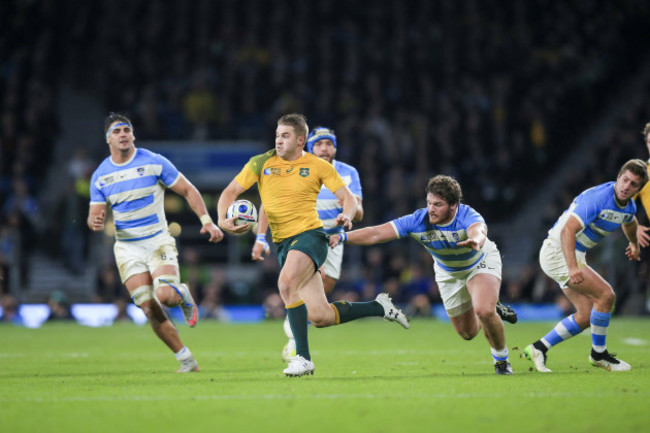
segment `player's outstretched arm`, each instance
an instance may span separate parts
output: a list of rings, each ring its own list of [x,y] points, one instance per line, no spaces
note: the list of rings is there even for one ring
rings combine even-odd
[[[218,242],[222,240],[224,236],[223,232],[215,225],[207,210],[205,203],[197,188],[181,174],[178,180],[170,189],[185,198],[191,208],[201,221],[202,227],[200,231],[201,234],[209,234],[209,242]]]
[[[266,234],[268,227],[268,221],[263,205],[261,205],[258,214],[258,225],[256,241],[253,246],[251,256],[252,260],[257,261],[264,261],[263,253],[266,253],[267,257],[270,253],[270,248],[266,239]]]
[[[626,249],[626,255],[629,260],[633,260],[640,261],[640,252],[639,241],[637,237],[638,227],[638,223],[635,217],[631,222],[622,224],[622,229],[629,243]]]
[[[106,204],[91,204],[89,207],[89,214],[87,220],[87,224],[90,229],[95,232],[100,231],[104,229],[104,225],[106,214]]]
[[[374,244],[387,242],[399,238],[399,237],[394,228],[390,223],[385,223],[380,225],[368,227],[340,234],[330,236],[330,240],[329,244],[332,248],[336,246],[341,242],[356,245],[374,245]]]
[[[234,222],[235,218],[226,218],[227,210],[230,204],[237,199],[237,197],[247,190],[233,179],[221,194],[217,204],[218,218],[218,226],[225,231],[231,234],[235,234],[236,235],[245,233],[250,228],[248,223],[236,226]]]
[[[357,198],[350,191],[347,186],[343,186],[335,192],[336,197],[343,203],[343,211],[335,218],[335,223],[349,230],[352,228],[352,221],[356,214],[358,205]]]
[[[484,244],[487,239],[487,226],[483,223],[475,223],[467,228],[467,234],[468,238],[464,241],[458,242],[456,246],[463,247],[468,247],[478,251],[482,248]]]
[[[566,263],[569,272],[570,282],[574,284],[579,284],[585,279],[581,269],[578,267],[576,255],[575,251],[576,247],[576,236],[578,231],[582,230],[582,224],[575,216],[571,215],[568,219],[561,231],[561,246]]]
[[[639,243],[641,247],[646,247],[650,246],[650,232],[650,226],[646,226],[639,224],[638,223],[637,232],[637,238]]]

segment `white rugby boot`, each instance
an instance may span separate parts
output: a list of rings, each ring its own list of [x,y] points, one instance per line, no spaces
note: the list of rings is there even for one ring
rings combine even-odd
[[[382,293],[376,296],[375,301],[379,303],[384,309],[384,319],[390,321],[394,321],[398,323],[405,328],[408,329],[410,328],[410,324],[408,319],[404,313],[393,304],[391,299],[387,293]]]

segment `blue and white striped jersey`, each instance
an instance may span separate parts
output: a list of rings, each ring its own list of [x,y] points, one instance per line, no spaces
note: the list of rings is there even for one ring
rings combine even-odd
[[[317,197],[317,201],[316,208],[318,212],[319,218],[323,223],[325,231],[329,234],[342,233],[345,229],[341,226],[336,226],[334,222],[335,218],[342,212],[342,206],[338,204],[338,200],[334,194],[323,185],[320,192]],[[358,172],[353,166],[333,159],[333,165],[343,180],[345,184],[355,196],[362,198],[362,189]]]
[[[549,237],[561,244],[561,231],[570,216],[574,215],[580,222],[583,229],[576,234],[576,250],[584,252],[594,247],[604,238],[616,230],[624,223],[632,222],[637,209],[635,201],[630,199],[625,207],[621,207],[616,202],[614,188],[615,182],[611,181],[586,190],[576,197],[570,206],[559,218],[549,232]]]
[[[439,266],[444,270],[448,272],[464,271],[472,267],[482,259],[484,254],[482,251],[476,251],[468,247],[459,247],[455,244],[468,239],[466,231],[471,225],[478,223],[486,223],[479,213],[469,206],[464,204],[459,204],[456,214],[451,222],[445,225],[436,225],[429,222],[428,212],[426,208],[419,209],[409,215],[403,216],[390,222],[397,234],[401,238],[409,235],[425,247]]]
[[[168,230],[163,206],[164,190],[174,185],[180,177],[180,173],[170,161],[161,155],[157,154],[145,149],[137,148],[134,154],[129,161],[118,165],[112,161],[110,156],[104,160],[93,174],[90,185],[90,204],[107,204],[112,208],[115,226],[116,239],[122,241],[134,241],[150,238]]]

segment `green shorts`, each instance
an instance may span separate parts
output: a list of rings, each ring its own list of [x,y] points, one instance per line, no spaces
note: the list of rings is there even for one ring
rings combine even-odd
[[[319,228],[306,231],[285,239],[279,243],[275,243],[277,250],[277,255],[280,266],[282,268],[286,260],[287,255],[290,250],[297,250],[302,252],[309,256],[313,261],[317,271],[325,261],[327,257],[329,246],[329,239],[323,228]]]

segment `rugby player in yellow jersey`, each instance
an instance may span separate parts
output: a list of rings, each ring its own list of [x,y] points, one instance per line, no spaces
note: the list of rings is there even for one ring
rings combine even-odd
[[[288,376],[300,376],[314,373],[314,366],[309,352],[308,335],[308,320],[317,327],[325,327],[344,323],[363,317],[376,316],[397,322],[405,328],[410,326],[407,317],[393,305],[387,294],[381,293],[374,301],[350,303],[345,301],[337,301],[331,304],[327,301],[319,271],[328,253],[328,239],[316,210],[316,198],[323,184],[343,202],[343,212],[336,217],[336,223],[350,230],[357,205],[356,200],[332,165],[314,155],[303,150],[308,132],[308,128],[305,117],[300,114],[289,114],[281,117],[277,123],[274,149],[252,158],[226,188],[220,196],[217,207],[219,217],[218,224],[224,231],[235,235],[249,230],[247,225],[235,226],[233,218],[226,219],[227,207],[243,193],[257,182],[262,204],[266,212],[281,269],[278,281],[278,288],[287,310],[290,326],[296,342],[296,356],[291,358],[284,374]]]
[[[650,181],[640,191],[635,198],[639,198],[641,203],[643,206],[647,216],[650,220]],[[639,224],[637,230],[637,238],[641,247],[646,247],[650,246],[650,226],[646,226]],[[643,132],[644,142],[650,154],[650,122],[645,125]],[[649,173],[650,171],[650,158],[647,162]]]

